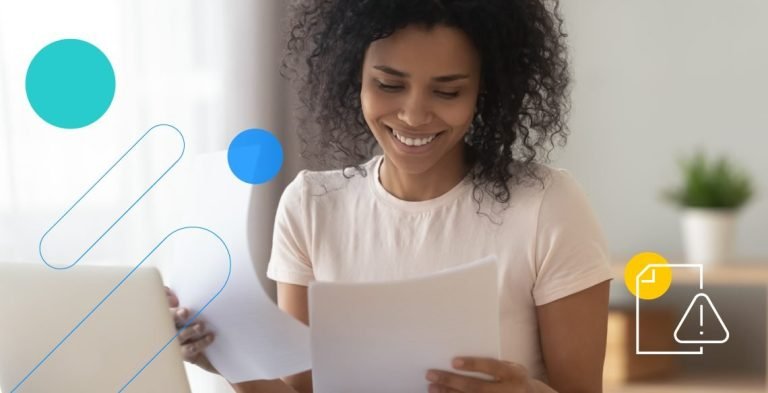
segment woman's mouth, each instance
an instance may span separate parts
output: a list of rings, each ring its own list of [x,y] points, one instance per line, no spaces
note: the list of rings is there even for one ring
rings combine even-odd
[[[425,147],[433,143],[443,132],[433,134],[424,136],[419,138],[414,138],[406,136],[398,132],[397,130],[387,127],[390,132],[396,141],[398,141],[401,146],[406,147],[412,149]],[[422,148],[417,150],[423,150]]]

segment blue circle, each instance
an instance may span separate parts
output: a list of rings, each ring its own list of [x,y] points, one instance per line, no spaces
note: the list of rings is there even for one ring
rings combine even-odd
[[[261,184],[270,181],[278,174],[283,162],[283,149],[278,139],[271,132],[261,129],[251,129],[240,132],[231,142],[228,149],[228,165],[237,178],[249,184]]]
[[[66,129],[74,129],[84,127],[98,120],[111,105],[115,90],[115,75],[109,59],[95,46],[85,41],[74,39],[63,39],[47,45],[36,54],[29,66],[26,76],[26,95],[33,109],[43,120],[54,126]]]

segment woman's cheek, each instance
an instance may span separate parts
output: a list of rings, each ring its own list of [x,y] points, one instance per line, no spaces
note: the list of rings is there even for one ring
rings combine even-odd
[[[363,89],[361,93],[361,106],[366,118],[370,118],[370,120],[375,120],[379,117],[397,110],[398,106],[398,102],[396,98],[383,92]]]
[[[472,120],[475,111],[474,102],[467,101],[465,102],[458,102],[453,105],[447,106],[441,109],[440,117],[442,118],[444,122],[455,128],[469,124]]]

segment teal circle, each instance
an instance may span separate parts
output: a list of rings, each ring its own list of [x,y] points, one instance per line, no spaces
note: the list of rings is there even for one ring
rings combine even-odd
[[[109,59],[95,46],[85,41],[74,39],[63,39],[47,45],[35,55],[29,66],[26,76],[26,89],[27,97],[34,111],[45,121],[54,126],[66,129],[74,129],[86,126],[96,121],[107,111],[113,99],[115,90],[115,75]]]

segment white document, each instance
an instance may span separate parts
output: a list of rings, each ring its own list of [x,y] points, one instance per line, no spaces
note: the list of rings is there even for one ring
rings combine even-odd
[[[258,379],[273,379],[311,369],[311,362],[308,328],[278,308],[264,290],[254,267],[254,258],[258,258],[262,270],[270,251],[269,244],[272,236],[275,202],[280,193],[273,183],[256,186],[243,183],[230,172],[225,151],[194,157],[190,165],[182,166],[176,175],[185,177],[185,194],[193,203],[185,203],[182,225],[198,226],[210,229],[223,239],[231,253],[232,267],[228,282],[216,299],[200,315],[215,336],[214,342],[206,351],[206,355],[222,376],[232,383]],[[228,260],[225,249],[217,238],[204,230],[188,229],[180,231],[168,240],[174,250],[172,263],[162,269],[167,283],[177,293],[182,306],[190,308],[193,314],[202,309],[221,288],[228,275]]]
[[[428,369],[452,370],[451,361],[455,356],[473,356],[499,358],[500,352],[499,320],[496,257],[487,257],[478,261],[429,276],[404,281],[373,283],[341,283],[315,282],[310,285],[310,321],[314,392],[319,393],[425,393],[429,384],[425,377]]]

